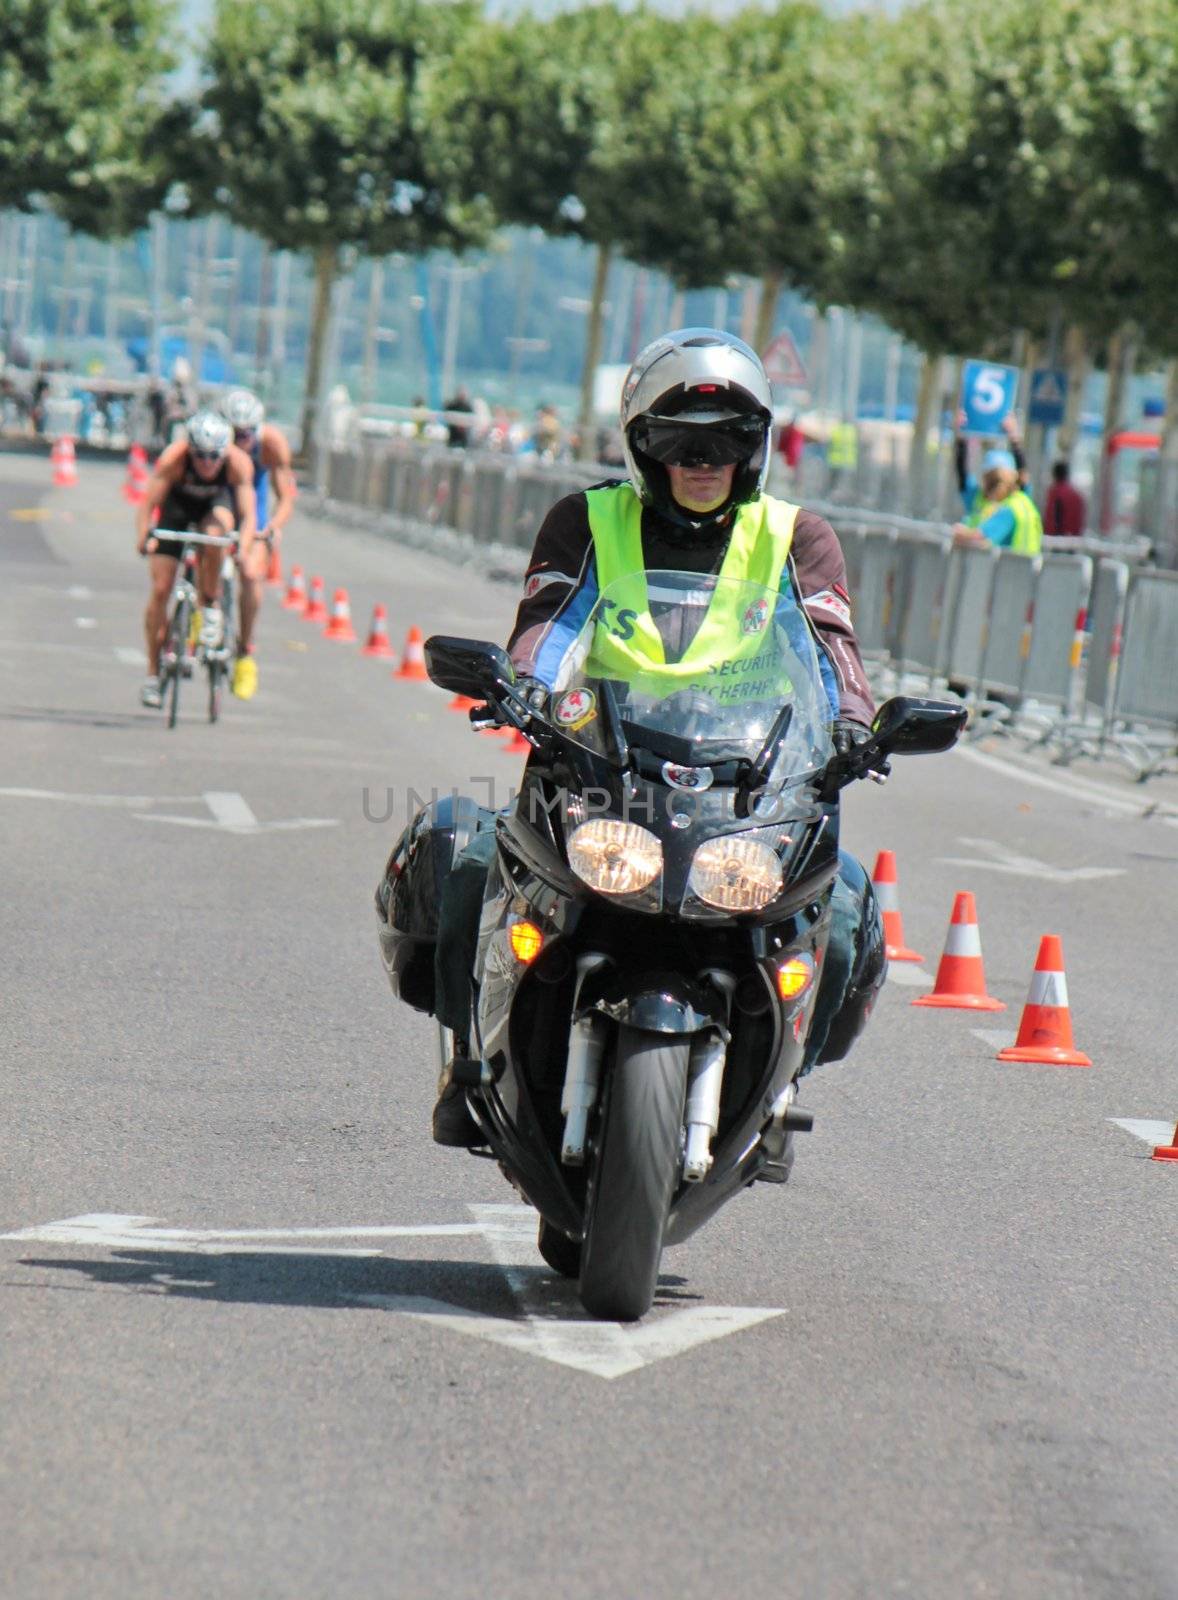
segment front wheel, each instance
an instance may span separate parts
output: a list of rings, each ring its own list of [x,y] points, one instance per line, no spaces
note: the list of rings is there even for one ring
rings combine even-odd
[[[581,1254],[580,1299],[592,1316],[631,1322],[644,1316],[653,1302],[667,1221],[679,1177],[690,1040],[619,1026],[613,1067],[609,1070],[586,1211],[585,1236]]]
[[[175,726],[178,714],[179,686],[187,651],[190,620],[190,608],[186,599],[181,599],[174,612],[165,643],[165,652],[169,665],[168,704],[167,725],[170,729]]]

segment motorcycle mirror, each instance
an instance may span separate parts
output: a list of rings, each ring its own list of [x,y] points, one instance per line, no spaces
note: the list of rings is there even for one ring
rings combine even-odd
[[[912,697],[901,696],[888,700],[878,711],[872,727],[873,741],[884,755],[934,753],[946,751],[956,743],[968,720],[968,709],[959,703]]]
[[[515,671],[504,649],[490,642],[450,636],[433,635],[425,642],[424,651],[427,674],[432,682],[444,689],[474,698],[494,698],[501,687],[515,683]]]

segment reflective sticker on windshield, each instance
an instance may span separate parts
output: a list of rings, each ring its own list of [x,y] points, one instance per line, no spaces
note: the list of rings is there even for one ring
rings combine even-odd
[[[678,790],[690,792],[701,792],[710,788],[714,780],[713,770],[709,767],[690,767],[664,762],[662,766],[662,775],[669,786]]]
[[[763,597],[748,606],[741,620],[741,630],[743,635],[751,635],[763,632],[769,620],[770,610],[768,598]]]
[[[578,688],[564,694],[555,706],[554,715],[556,722],[562,727],[574,730],[578,730],[596,718],[597,714],[596,697],[593,691],[583,688]]]

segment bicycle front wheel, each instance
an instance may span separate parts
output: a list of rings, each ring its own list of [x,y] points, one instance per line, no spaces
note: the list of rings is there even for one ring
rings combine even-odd
[[[187,600],[181,599],[174,612],[169,627],[164,649],[165,658],[168,662],[169,682],[167,688],[168,709],[167,724],[170,730],[175,726],[177,719],[180,682],[183,675],[183,664],[187,650],[190,621],[190,608]]]

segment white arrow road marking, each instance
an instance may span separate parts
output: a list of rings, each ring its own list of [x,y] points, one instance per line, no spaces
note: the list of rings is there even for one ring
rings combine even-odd
[[[1175,1120],[1161,1121],[1146,1119],[1132,1119],[1110,1118],[1109,1122],[1121,1128],[1140,1140],[1152,1146],[1169,1146],[1175,1134]]]
[[[781,1309],[742,1307],[693,1307],[655,1314],[641,1326],[602,1322],[575,1314],[570,1297],[553,1302],[565,1287],[540,1265],[535,1243],[537,1217],[532,1208],[515,1205],[471,1206],[474,1222],[415,1226],[223,1230],[167,1228],[155,1217],[95,1212],[0,1234],[0,1240],[114,1250],[125,1249],[210,1255],[240,1254],[321,1255],[327,1241],[343,1239],[387,1241],[403,1238],[478,1236],[485,1238],[523,1312],[523,1320],[491,1316],[425,1297],[377,1294],[349,1296],[354,1303],[409,1315],[431,1325],[488,1341],[605,1379],[614,1379],[660,1360],[784,1314]],[[330,1255],[352,1258],[374,1258],[385,1254],[376,1242],[372,1247],[332,1245]]]
[[[93,597],[91,589],[83,585],[73,585],[67,591],[68,598],[76,600],[88,600]]]
[[[85,616],[76,616],[74,620],[76,628],[87,630],[97,628],[98,623],[96,618]]]
[[[887,976],[887,981],[903,986],[916,987],[926,987],[934,982],[934,976],[919,966],[911,963],[889,962]]]
[[[148,806],[160,803],[176,804],[180,803],[189,804],[198,802],[201,796],[181,797],[169,797],[163,801],[156,801],[153,797],[136,795],[82,794],[23,788],[0,788],[0,798],[17,798],[52,801],[103,807],[124,807],[131,808]]]
[[[287,831],[338,825],[338,819],[294,818],[261,824],[243,797],[235,792],[206,792],[202,798],[212,815],[212,820],[198,818],[153,814],[137,814],[137,819],[196,828],[211,828],[226,833],[255,835],[268,832]]]
[[[192,1252],[216,1255],[229,1253],[320,1254],[321,1248],[313,1244],[281,1245],[280,1240],[386,1239],[480,1235],[483,1229],[476,1223],[411,1226],[222,1230],[191,1230],[167,1228],[154,1218],[129,1214],[84,1214],[0,1235],[0,1239],[76,1245],[106,1249],[129,1248],[168,1251],[179,1247]],[[376,1257],[382,1253],[379,1248],[335,1248],[331,1255]]]
[[[1020,855],[994,840],[959,836],[960,843],[983,852],[988,859],[945,857],[937,858],[941,863],[997,871],[1057,883],[1071,883],[1125,875],[1125,869],[1093,867],[1058,868],[1030,857]]]
[[[113,648],[116,657],[122,664],[131,666],[146,667],[146,657],[143,650],[130,647],[121,646]]]

